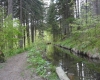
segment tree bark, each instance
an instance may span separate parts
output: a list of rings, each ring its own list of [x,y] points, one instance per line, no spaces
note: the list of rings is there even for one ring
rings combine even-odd
[[[26,25],[26,29],[27,33],[26,31],[27,35],[27,42],[29,46],[30,44],[30,38],[29,27],[29,23],[28,18],[27,16]]]
[[[13,0],[8,0],[8,17],[10,14],[12,21],[12,27],[13,25]],[[13,50],[13,40],[10,40],[8,43],[9,49]],[[11,33],[12,35],[10,35],[13,39],[13,30]]]
[[[14,16],[13,15],[13,0],[8,0],[8,15]]]
[[[20,29],[19,29],[21,33],[23,33],[22,26],[22,0],[20,0],[20,18],[19,16],[21,27],[20,25]],[[20,38],[19,43],[19,47],[22,48],[23,48],[23,37],[21,36],[19,36],[19,40]]]
[[[34,20],[31,20],[31,34],[32,44],[34,41]]]

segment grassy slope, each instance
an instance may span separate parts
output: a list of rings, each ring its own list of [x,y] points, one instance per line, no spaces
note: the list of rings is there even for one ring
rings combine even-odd
[[[67,38],[62,41],[58,42],[58,44],[59,44],[66,47],[75,48],[82,51],[86,52],[90,52],[92,54],[97,54],[98,53],[99,55],[100,51],[100,37],[99,33],[100,35],[99,31],[100,33],[100,28],[95,28],[97,29],[93,28],[90,28],[90,29],[82,31],[74,31],[71,35],[71,37]]]

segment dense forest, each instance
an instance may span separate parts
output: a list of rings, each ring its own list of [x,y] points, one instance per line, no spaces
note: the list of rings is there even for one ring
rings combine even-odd
[[[38,54],[38,58],[40,55],[35,51],[39,51],[42,53],[42,50],[45,51],[46,45],[49,44],[54,44],[61,47],[65,47],[68,49],[73,51],[77,53],[84,54],[89,57],[92,58],[100,59],[100,13],[100,0],[51,0],[50,3],[49,7],[45,7],[46,3],[44,3],[44,0],[0,0],[0,50],[1,60],[4,56],[7,58],[16,54],[17,53],[18,53],[30,50],[29,59],[28,61],[32,63],[36,66],[37,65],[32,62],[35,62],[36,64],[37,61],[30,61],[34,58],[30,57],[34,51],[35,54],[34,55]],[[38,61],[40,60],[41,63],[38,63],[38,65],[44,64],[40,67],[42,68],[46,64],[43,60],[39,58]],[[39,74],[43,76],[42,77],[44,76],[46,71],[40,72],[42,70],[39,70]],[[44,53],[41,57],[46,58]],[[53,69],[53,65],[52,67],[51,71]],[[2,57],[2,53],[4,53],[3,55]]]
[[[0,27],[1,25],[0,30],[0,47],[1,51],[5,51],[6,49],[7,53],[9,51],[13,52],[14,49],[19,49],[24,48],[28,46],[32,43],[34,42],[36,34],[36,30],[38,30],[40,29],[38,28],[43,26],[43,9],[44,11],[43,7],[43,3],[37,0],[32,0],[28,1],[19,0],[13,1],[15,0],[0,0]]]
[[[62,40],[66,38],[73,38],[72,42],[79,43],[82,41],[83,48],[88,46],[89,45],[93,45],[90,47],[97,46],[98,48],[99,44],[99,40],[98,42],[99,36],[99,13],[100,15],[99,5],[100,1],[96,0],[97,1],[79,0],[71,0],[65,1],[67,0],[61,0],[51,1],[49,8],[44,7],[46,4],[41,1],[37,0],[32,0],[28,1],[18,0],[15,1],[11,0],[1,0],[0,3],[1,7],[0,14],[0,25],[1,23],[0,32],[0,47],[1,51],[10,50],[21,48],[24,48],[30,45],[35,42],[37,36],[43,38],[44,35],[45,37],[45,31],[48,32],[50,32],[52,39],[52,41],[56,42],[57,41]],[[97,44],[94,43],[96,42]],[[47,35],[49,35],[48,33]]]

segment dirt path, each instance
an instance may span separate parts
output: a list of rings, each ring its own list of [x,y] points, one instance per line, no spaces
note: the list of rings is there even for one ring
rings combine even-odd
[[[23,52],[25,53],[19,54],[17,55],[9,59],[8,59],[6,63],[0,63],[0,67],[1,65],[0,70],[0,80],[44,80],[39,77],[35,75],[37,74],[34,73],[32,75],[32,72],[28,69],[27,68],[27,62],[26,64],[27,56],[27,52]]]

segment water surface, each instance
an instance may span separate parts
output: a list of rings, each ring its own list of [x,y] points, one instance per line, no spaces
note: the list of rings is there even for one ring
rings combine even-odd
[[[75,78],[73,79],[71,80],[100,80],[100,62],[99,60],[95,60],[89,59],[84,57],[83,59],[82,56],[79,56],[72,53],[68,50],[63,49],[52,45],[48,45],[46,50],[47,54],[46,52],[48,58],[52,63],[54,65],[58,66],[62,66],[63,70],[67,72],[66,74],[70,76],[71,75]]]

